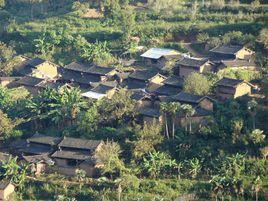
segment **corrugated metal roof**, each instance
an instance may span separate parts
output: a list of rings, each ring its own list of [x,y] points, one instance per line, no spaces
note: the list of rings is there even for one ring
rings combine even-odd
[[[88,98],[97,99],[97,100],[102,98],[106,96],[106,94],[101,94],[96,92],[90,91],[83,93],[82,96]]]
[[[143,57],[153,59],[158,59],[163,56],[171,55],[175,55],[180,53],[176,51],[171,49],[157,48],[152,48],[150,49],[141,55],[141,57]]]

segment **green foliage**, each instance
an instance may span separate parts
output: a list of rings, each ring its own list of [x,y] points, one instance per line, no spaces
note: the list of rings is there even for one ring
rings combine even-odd
[[[8,76],[12,74],[15,67],[18,62],[18,58],[14,55],[17,53],[13,50],[13,48],[8,46],[4,43],[0,42],[0,76]]]
[[[259,35],[259,39],[267,50],[268,46],[268,29],[266,28],[265,28],[261,30]]]
[[[155,150],[155,146],[159,144],[163,141],[163,137],[161,133],[161,126],[156,124],[156,123],[151,124],[153,125],[147,125],[146,123],[142,129],[140,127],[136,128],[136,134],[137,140],[133,142],[132,142],[134,147],[133,150],[133,154],[136,159],[139,159],[144,155]]]
[[[185,92],[194,94],[199,95],[207,95],[210,90],[211,85],[209,81],[208,81],[206,77],[198,73],[192,73],[185,79],[184,86],[184,90]]]
[[[151,177],[155,178],[160,176],[160,172],[163,176],[163,174],[169,174],[172,172],[173,172],[177,165],[175,160],[173,160],[165,153],[158,152],[154,151],[156,152],[150,152],[147,157],[144,157],[143,160],[142,166],[144,171]]]
[[[12,119],[8,118],[8,117],[0,108],[0,138],[6,140],[13,137],[17,137],[21,135],[21,132],[19,130],[15,130],[15,128],[20,122],[20,120],[16,120],[14,122]]]
[[[2,161],[0,165],[0,177],[5,178],[3,179],[11,180],[11,182],[20,188],[23,188],[24,183],[25,183],[28,166],[24,165],[19,165],[18,163],[18,159],[17,157],[13,158],[11,157],[6,161]]]
[[[101,147],[96,154],[96,158],[102,165],[103,163],[103,167],[101,167],[102,174],[107,174],[111,176],[114,174],[119,173],[120,173],[125,169],[123,161],[122,160],[121,161],[119,157],[121,153],[121,149],[118,143],[114,142],[112,142],[106,141]]]

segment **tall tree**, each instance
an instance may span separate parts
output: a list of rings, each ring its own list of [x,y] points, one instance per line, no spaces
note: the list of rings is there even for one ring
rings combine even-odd
[[[187,128],[189,122],[189,132],[192,133],[192,117],[195,113],[195,110],[191,105],[187,104],[183,104],[181,107],[185,115],[186,121],[186,131],[188,130]]]
[[[164,117],[165,125],[165,132],[168,139],[169,139],[169,134],[168,119],[168,112],[169,112],[168,108],[168,104],[164,102],[160,103],[160,108],[161,112]]]
[[[254,100],[249,101],[247,105],[248,109],[248,111],[250,114],[252,118],[252,127],[254,131],[256,128],[256,123],[255,119],[257,112],[257,107],[258,103],[253,99]]]
[[[184,90],[185,92],[194,94],[199,95],[206,95],[209,93],[211,84],[205,76],[198,73],[192,73],[185,79],[184,86]]]
[[[98,150],[95,156],[98,161],[103,164],[103,167],[101,168],[102,174],[107,174],[111,176],[111,177],[116,173],[120,173],[125,169],[123,161],[120,159],[121,149],[119,144],[115,142],[110,141],[112,142],[107,141],[101,146],[100,150]]]

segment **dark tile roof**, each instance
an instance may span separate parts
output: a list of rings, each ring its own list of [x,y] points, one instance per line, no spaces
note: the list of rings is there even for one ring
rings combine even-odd
[[[22,156],[25,161],[29,163],[38,163],[42,162],[47,164],[50,165],[54,165],[54,161],[52,161],[52,159],[47,156],[49,155],[35,155],[31,156]]]
[[[237,52],[243,48],[243,46],[237,45],[221,45],[223,46],[218,46],[210,50],[210,52],[216,53],[227,54],[232,54],[232,55],[237,53]]]
[[[220,86],[232,87],[234,88],[238,85],[246,81],[238,79],[227,78],[225,77],[223,78],[217,82],[217,85]],[[247,84],[251,85],[250,83]]]
[[[132,90],[131,93],[132,91],[131,97],[133,100],[138,101],[143,99],[144,98],[150,98],[150,95],[146,92],[143,90]]]
[[[54,150],[50,147],[42,145],[31,145],[20,149],[20,152],[28,154],[35,154],[39,155],[46,154],[51,154],[53,151]]]
[[[199,68],[204,65],[204,64],[208,62],[208,59],[203,59],[191,58],[185,57],[181,60],[177,61],[178,66],[179,65],[186,66],[190,67]]]
[[[82,149],[93,151],[103,142],[99,140],[89,140],[76,138],[64,137],[62,141],[60,142],[58,146],[61,147],[71,148]]]
[[[106,75],[111,72],[115,70],[115,68],[107,67],[96,66],[92,66],[92,68],[91,66],[87,72],[88,72],[88,73],[102,76]]]
[[[106,84],[102,83],[92,89],[91,91],[102,94],[105,94],[109,91],[115,88],[115,86],[113,86]]]
[[[162,82],[166,85],[168,85],[178,87],[183,88],[184,83],[184,79],[180,77],[176,76],[168,76],[170,77],[166,77],[168,78]]]
[[[124,80],[122,84],[122,87],[126,87],[128,89],[145,89],[147,87],[147,83],[145,81],[132,79],[131,78],[127,78],[129,79]]]
[[[181,88],[171,86],[167,85],[163,85],[153,91],[151,92],[157,95],[165,95],[169,96],[179,94],[177,93],[181,92]]]
[[[257,67],[255,62],[246,60],[238,59],[234,59],[236,60],[224,60],[220,62],[226,67],[250,67],[254,66],[252,67]]]
[[[27,61],[26,60],[26,65],[30,67],[34,68],[39,65],[45,62],[46,60],[39,58],[34,58],[32,59],[31,59]]]
[[[64,68],[68,69],[69,70],[80,72],[88,72],[88,71],[91,66],[77,62],[73,62],[69,64],[64,66]]]
[[[156,118],[159,118],[160,116],[160,111],[158,109],[152,108],[140,108],[138,111],[139,114],[145,116]]]
[[[61,75],[59,79],[62,80],[73,82],[75,82],[81,84],[90,84],[92,82],[98,82],[100,81],[100,77],[99,76],[86,73],[77,72],[69,70],[68,70],[61,68],[60,71],[60,75]]]
[[[20,79],[23,77],[0,77],[0,81],[15,81]]]
[[[172,97],[174,101],[175,100],[180,102],[189,103],[193,103],[197,104],[205,97],[207,96],[201,96],[188,93],[182,92],[180,92],[180,93]]]
[[[23,77],[20,79],[14,82],[20,85],[30,86],[34,86],[33,87],[38,85],[39,84],[44,81],[43,79],[34,77],[27,76]]]
[[[10,183],[10,182],[5,180],[1,180],[0,183],[0,190],[4,190]]]
[[[155,71],[143,70],[137,70],[135,71],[129,75],[129,78],[135,79],[137,80],[148,81],[152,78],[158,74],[159,73]]]
[[[193,116],[210,116],[214,113],[212,111],[204,109],[205,108],[198,107],[196,108],[195,109],[195,115]]]
[[[59,137],[54,137],[40,134],[36,134],[34,135],[30,138],[28,138],[28,141],[31,143],[35,143],[47,145],[54,146],[54,145],[58,145],[62,139]]]
[[[70,151],[60,150],[62,151],[57,151],[50,156],[53,158],[69,159],[82,160],[86,160],[91,158],[90,152],[74,151]]]

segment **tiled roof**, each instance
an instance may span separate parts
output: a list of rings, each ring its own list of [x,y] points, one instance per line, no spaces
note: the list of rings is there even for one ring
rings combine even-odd
[[[181,92],[181,88],[175,87],[168,85],[163,85],[161,86],[155,90],[151,92],[156,94],[159,95],[165,95],[169,96],[179,94],[177,93]]]
[[[109,91],[115,88],[115,86],[108,85],[103,83],[100,84],[91,90],[91,91],[101,94],[105,94]]]
[[[223,78],[217,82],[217,85],[231,87],[235,87],[239,84],[243,83],[245,81],[238,79],[236,79],[228,78],[225,77]]]
[[[98,82],[100,81],[100,77],[99,76],[86,73],[77,72],[69,70],[64,69],[60,69],[60,71],[61,77],[58,79],[62,80],[74,82],[81,84],[90,84],[90,82]]]
[[[107,67],[96,66],[92,66],[92,68],[91,66],[87,72],[88,72],[88,73],[102,76],[106,75],[111,72],[115,70],[115,68]]]
[[[62,151],[57,151],[51,155],[52,158],[56,158],[69,159],[82,160],[86,160],[91,158],[90,153],[91,152],[77,151],[72,151],[60,150]]]
[[[196,107],[198,108],[195,108],[195,116],[209,116],[213,114],[213,112],[209,110],[204,109],[200,107]]]
[[[69,64],[64,66],[65,69],[66,67],[66,69],[75,71],[80,72],[87,72],[89,70],[90,66],[88,65],[77,62],[73,62]]]
[[[39,65],[45,62],[46,60],[39,58],[35,58],[28,60],[26,63],[26,65],[31,67],[34,68]]]
[[[160,111],[158,109],[152,108],[142,108],[138,110],[138,113],[144,116],[152,117],[156,118],[160,117]]]
[[[129,75],[129,78],[140,80],[144,81],[148,81],[152,78],[158,74],[159,73],[155,71],[143,70],[137,70],[135,71]]]
[[[65,137],[60,143],[58,146],[61,147],[71,148],[82,149],[88,150],[95,151],[95,149],[103,142],[99,140],[90,140],[75,138]]]
[[[26,76],[24,77],[23,77],[15,82],[16,83],[21,85],[32,86],[36,86],[45,80],[42,80],[44,79],[34,77]]]
[[[244,60],[240,59],[236,59],[234,60],[225,60],[221,61],[222,64],[227,67],[253,67],[251,66],[256,67],[256,63],[252,61]]]
[[[206,96],[201,96],[188,93],[182,92],[180,92],[180,93],[172,97],[175,100],[180,102],[193,103],[198,103]]]
[[[195,68],[199,68],[204,65],[204,64],[208,62],[208,59],[204,59],[192,58],[185,57],[181,60],[177,61],[177,64],[184,66],[195,67]]]
[[[61,140],[62,139],[58,137],[54,137],[40,134],[36,134],[32,136],[33,137],[28,138],[28,141],[32,143],[35,143],[47,145],[51,145],[51,146],[59,144]]]
[[[210,50],[210,52],[217,53],[228,54],[232,54],[232,55],[237,53],[237,52],[243,48],[243,46],[237,45],[221,45],[223,46],[218,46]]]
[[[0,190],[4,190],[10,183],[10,182],[5,180],[1,180],[0,183]]]
[[[124,80],[122,84],[122,87],[126,87],[128,89],[145,89],[147,87],[147,83],[145,81],[132,79],[131,78],[127,78],[129,79]]]
[[[38,163],[43,162],[49,165],[54,165],[54,162],[47,156],[49,155],[35,155],[31,156],[22,156],[26,162],[27,161],[29,163]]]
[[[171,49],[159,48],[152,48],[150,49],[141,55],[141,57],[143,57],[153,59],[158,59],[162,57],[162,56],[171,55],[178,54],[180,53],[176,51]]]
[[[176,76],[168,76],[170,77],[166,77],[168,78],[162,82],[166,85],[169,85],[182,88],[184,84],[184,79],[180,77]]]
[[[29,154],[35,154],[39,155],[44,154],[49,154],[53,152],[53,149],[50,147],[42,145],[31,145],[20,149],[21,152]]]
[[[150,98],[149,94],[147,93],[143,90],[132,90],[131,93],[132,91],[131,97],[132,99],[138,101],[144,98]]]

